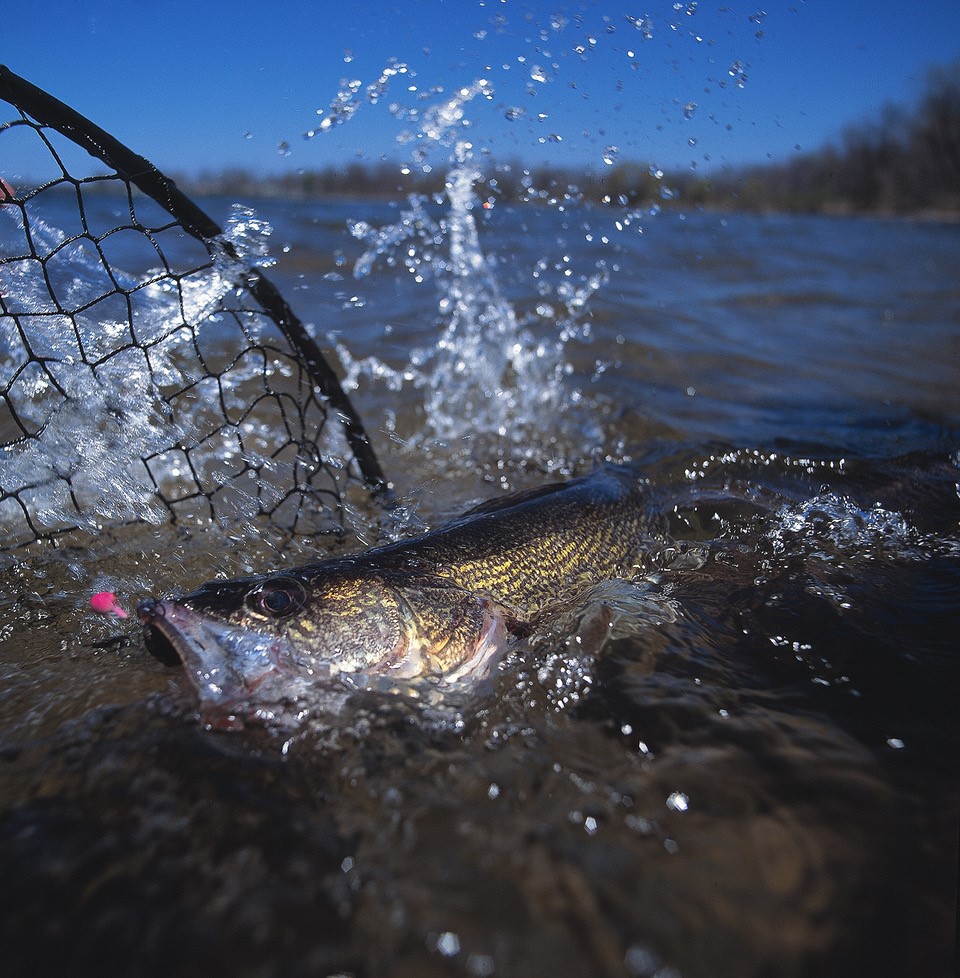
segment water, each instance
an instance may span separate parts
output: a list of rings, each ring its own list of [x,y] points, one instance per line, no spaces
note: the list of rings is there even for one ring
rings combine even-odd
[[[256,213],[272,226],[273,278],[304,320],[342,347],[354,397],[402,503],[395,513],[361,512],[343,550],[435,525],[478,499],[583,470],[605,457],[638,467],[677,548],[674,557],[637,585],[611,585],[513,649],[489,690],[456,707],[378,692],[353,697],[333,724],[306,722],[298,729],[206,732],[181,672],[149,658],[133,624],[92,616],[85,601],[94,590],[115,589],[128,607],[139,596],[308,559],[317,543],[236,523],[219,529],[143,525],[106,533],[89,548],[32,551],[5,565],[0,643],[0,860],[5,868],[0,910],[7,965],[15,974],[64,966],[129,974],[384,975],[937,975],[947,973],[953,944],[958,816],[957,630],[960,610],[960,290],[960,236],[955,225],[871,219],[761,217],[683,212],[631,216],[622,208],[472,206],[464,189],[452,205],[424,202],[413,257],[398,241],[369,261],[370,236],[349,237],[346,226],[396,227],[408,205],[260,202]],[[456,354],[473,343],[475,371],[457,369]],[[229,202],[203,202],[221,220]]]

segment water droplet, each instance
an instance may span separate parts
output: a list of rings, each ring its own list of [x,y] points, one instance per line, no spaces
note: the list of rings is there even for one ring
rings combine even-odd
[[[684,105],[683,112],[684,118],[689,120],[693,118],[697,108],[697,104],[694,102],[689,102]]]
[[[887,739],[887,743],[891,748],[896,749],[902,749],[906,746],[902,739],[892,737]]]
[[[460,950],[460,943],[458,935],[452,932],[444,932],[439,937],[436,944],[436,948],[444,957],[452,957],[458,954]]]
[[[681,792],[674,791],[668,798],[666,802],[667,807],[675,811],[684,812],[688,810],[689,802],[688,796]]]
[[[246,131],[242,136],[246,139],[251,139],[253,136],[252,132],[248,131]]]
[[[526,115],[526,109],[519,107],[508,107],[503,114],[508,121],[515,121],[522,118]]]
[[[278,143],[277,148],[277,153],[282,157],[287,157],[291,155],[291,151],[290,146],[288,142],[284,140]]]
[[[632,23],[636,30],[641,32],[645,40],[653,39],[653,21],[649,16],[641,17],[634,17],[626,14],[627,21]]]
[[[616,161],[619,155],[619,149],[615,146],[609,146],[604,150],[603,157],[603,162],[607,165],[613,165]]]
[[[543,83],[547,83],[548,77],[544,69],[538,65],[534,65],[530,71],[530,76],[532,80]]]
[[[745,71],[745,65],[740,60],[735,60],[728,70],[728,75],[733,78],[736,85],[740,88],[744,88],[747,78]]]
[[[354,59],[354,55],[351,49],[346,49],[344,52],[343,62],[347,63],[351,63]]]
[[[488,978],[495,973],[495,963],[493,958],[489,955],[473,953],[467,958],[467,970],[473,978]]]

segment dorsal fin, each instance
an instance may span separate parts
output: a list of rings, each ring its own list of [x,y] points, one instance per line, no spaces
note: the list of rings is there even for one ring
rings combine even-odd
[[[570,488],[571,482],[557,482],[522,490],[518,490],[480,503],[464,512],[458,519],[471,517],[478,515],[496,512]]]

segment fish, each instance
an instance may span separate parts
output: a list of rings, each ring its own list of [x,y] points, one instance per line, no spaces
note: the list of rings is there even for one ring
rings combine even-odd
[[[588,475],[502,497],[476,506],[451,522],[419,536],[342,557],[330,557],[289,570],[207,583],[179,599],[144,598],[136,608],[153,652],[172,661],[180,660],[199,696],[203,718],[214,726],[231,726],[254,701],[296,696],[298,691],[346,677],[385,677],[399,681],[425,678],[448,685],[469,684],[488,675],[514,641],[529,634],[539,621],[599,581],[634,577],[650,537],[651,509],[646,481],[624,466],[604,465]]]

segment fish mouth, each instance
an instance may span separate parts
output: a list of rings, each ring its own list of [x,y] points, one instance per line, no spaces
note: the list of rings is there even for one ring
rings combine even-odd
[[[146,627],[146,644],[149,651],[162,662],[172,665],[181,664],[199,696],[202,717],[207,724],[224,730],[242,725],[242,717],[248,710],[253,693],[263,694],[263,684],[275,673],[286,671],[284,643],[275,637],[252,634],[246,629],[211,617],[177,601],[148,598],[140,602],[137,608],[138,617]]]
[[[166,621],[164,604],[151,598],[140,602],[137,607],[137,615],[144,626],[144,638],[147,649],[158,661],[167,666],[184,665],[186,653],[185,643],[179,632]]]

